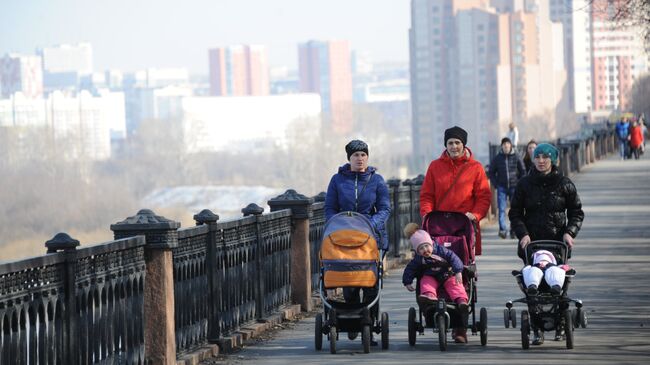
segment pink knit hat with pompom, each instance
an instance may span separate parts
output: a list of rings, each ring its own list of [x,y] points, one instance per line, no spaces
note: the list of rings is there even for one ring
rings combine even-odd
[[[423,244],[429,244],[433,246],[433,242],[430,235],[425,231],[420,229],[416,231],[411,235],[410,239],[413,249],[417,252],[419,246]]]

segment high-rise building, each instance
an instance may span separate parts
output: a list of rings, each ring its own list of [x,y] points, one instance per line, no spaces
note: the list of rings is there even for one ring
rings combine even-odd
[[[267,50],[265,46],[257,45],[236,45],[238,46],[220,47],[209,50],[209,66],[210,88],[211,95],[216,96],[240,96],[251,95],[260,96],[269,94],[269,70]]]
[[[561,23],[563,27],[564,61],[567,72],[567,76],[569,103],[571,110],[577,113],[587,113],[592,110],[592,76],[591,65],[592,61],[591,38],[591,23],[588,0],[549,1],[549,13],[551,21]]]
[[[607,110],[616,110],[625,111],[629,106],[629,94],[635,79],[641,75],[648,72],[648,57],[644,47],[643,41],[637,29],[631,28],[625,29],[607,19],[616,10],[610,7],[616,6],[607,0],[594,0],[591,6],[595,9],[611,9],[611,11],[591,11],[591,25],[592,33],[591,40],[592,58],[593,62],[592,69],[593,90],[592,94],[594,111]]]
[[[410,55],[413,151],[416,168],[424,169],[429,161],[438,157],[443,148],[442,136],[446,128],[457,125],[469,130],[468,145],[477,159],[486,162],[489,156],[488,141],[497,141],[504,136],[509,122],[524,123],[534,115],[551,114],[552,118],[546,122],[554,126],[554,118],[558,111],[566,109],[564,87],[566,76],[564,69],[562,46],[562,28],[560,24],[552,24],[542,2],[518,0],[443,0],[412,0],[412,25],[410,31]]]
[[[37,98],[41,96],[43,92],[43,75],[41,67],[41,58],[37,56],[9,54],[0,59],[0,97],[4,98],[8,98],[13,94],[20,91],[25,97],[32,98]]]
[[[72,45],[66,44],[43,48],[38,52],[42,56],[44,80],[44,85],[47,90],[51,90],[67,88],[77,88],[81,77],[93,73],[93,60],[92,47],[90,43],[80,43]]]
[[[342,134],[349,132],[352,127],[352,104],[353,100],[351,63],[349,42],[341,40],[319,41],[312,40],[299,45],[299,68],[300,88],[301,92],[317,93],[321,96],[324,121],[329,123],[333,131]]]

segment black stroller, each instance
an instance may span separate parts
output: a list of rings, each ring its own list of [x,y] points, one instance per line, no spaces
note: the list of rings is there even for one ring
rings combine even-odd
[[[581,300],[570,299],[567,292],[570,284],[576,273],[574,269],[568,269],[560,294],[553,294],[548,285],[543,279],[540,285],[538,294],[529,295],[523,279],[522,271],[515,270],[511,273],[516,278],[518,285],[525,297],[507,302],[504,311],[504,324],[507,329],[510,325],[516,329],[516,313],[512,303],[523,303],[527,305],[527,310],[522,310],[520,327],[522,348],[527,350],[530,345],[530,334],[531,330],[543,336],[543,332],[555,330],[559,334],[564,333],[567,348],[571,350],[574,346],[574,329],[579,327],[586,328],[587,324],[587,316]],[[530,242],[525,249],[525,265],[532,265],[533,255],[538,250],[547,250],[554,255],[558,265],[563,265],[567,263],[569,249],[566,243],[558,241],[543,240]],[[575,309],[569,309],[571,303],[575,303]]]
[[[415,308],[411,307],[408,314],[408,339],[411,346],[415,346],[417,333],[424,334],[424,328],[431,328],[438,333],[440,351],[445,351],[447,347],[447,333],[450,328],[463,327],[470,328],[474,336],[479,332],[481,345],[485,346],[487,342],[488,329],[487,324],[487,308],[481,308],[479,322],[476,318],[477,286],[476,288],[477,275],[474,250],[475,250],[476,236],[475,228],[472,221],[462,213],[435,211],[430,213],[424,218],[423,229],[428,232],[437,243],[453,251],[461,260],[465,267],[463,271],[463,284],[468,295],[469,311],[467,315],[471,315],[471,325],[468,326],[468,318],[461,315],[457,305],[450,300],[442,287],[439,292],[439,300],[433,305],[426,303],[420,303],[418,314]],[[416,299],[420,294],[420,284],[419,279],[416,286]]]
[[[333,217],[325,224],[320,254],[320,268],[319,291],[323,306],[323,313],[316,316],[315,323],[315,350],[321,350],[323,335],[327,335],[330,342],[330,353],[335,354],[338,334],[342,332],[352,334],[361,333],[361,337],[364,354],[369,352],[373,332],[381,335],[381,349],[387,349],[389,345],[389,323],[388,314],[384,312],[379,317],[379,305],[382,287],[383,268],[382,261],[383,255],[379,252],[373,228],[369,220],[363,215],[353,212],[342,212]],[[348,303],[328,298],[326,290],[336,288],[362,288],[375,289],[377,294],[370,298],[365,298],[359,303]]]

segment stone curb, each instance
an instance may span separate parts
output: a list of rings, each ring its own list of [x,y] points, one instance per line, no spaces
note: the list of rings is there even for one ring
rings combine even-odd
[[[215,344],[209,344],[191,353],[185,355],[180,359],[176,360],[176,365],[198,365],[202,361],[214,357],[218,356],[219,352],[219,347]]]
[[[211,357],[215,357],[222,353],[230,353],[242,347],[244,342],[259,336],[263,333],[269,330],[275,325],[294,318],[301,312],[301,307],[298,303],[293,305],[288,305],[280,309],[275,313],[254,323],[249,323],[232,334],[228,337],[221,338],[216,344],[209,344],[199,349],[185,355],[176,361],[176,365],[197,365],[202,361]]]

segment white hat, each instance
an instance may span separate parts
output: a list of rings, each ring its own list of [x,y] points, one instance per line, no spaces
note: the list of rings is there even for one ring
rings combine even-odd
[[[537,250],[533,255],[533,264],[537,264],[541,262],[542,261],[546,261],[551,263],[557,266],[557,262],[555,256],[550,252],[546,250]]]

